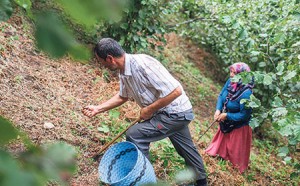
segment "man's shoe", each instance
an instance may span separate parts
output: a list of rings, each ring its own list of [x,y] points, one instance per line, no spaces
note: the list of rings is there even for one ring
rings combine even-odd
[[[204,179],[198,180],[196,182],[195,186],[207,186],[207,180],[205,177]]]

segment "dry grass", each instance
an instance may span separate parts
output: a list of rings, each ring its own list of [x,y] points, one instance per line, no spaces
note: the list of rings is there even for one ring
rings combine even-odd
[[[0,34],[0,39],[2,48],[0,58],[0,109],[0,114],[5,117],[10,119],[17,127],[26,132],[31,140],[37,144],[42,144],[53,141],[61,140],[78,147],[79,151],[78,161],[79,165],[78,173],[74,177],[72,181],[73,185],[98,185],[98,180],[97,169],[98,163],[91,160],[89,157],[99,151],[103,142],[107,135],[97,131],[101,121],[109,119],[107,113],[95,118],[90,119],[86,117],[81,113],[81,109],[85,106],[91,104],[97,104],[107,99],[113,94],[117,93],[119,85],[117,79],[112,76],[110,83],[105,82],[100,67],[95,64],[89,65],[85,65],[74,61],[68,57],[58,60],[52,60],[43,54],[36,51],[34,47],[34,41],[29,38],[30,29],[24,32],[23,21],[21,17],[15,17],[10,20],[11,24],[4,23],[0,23],[0,28],[5,29]],[[119,108],[121,116],[118,122],[124,122],[125,118],[131,119],[135,117],[137,106],[131,102]],[[23,151],[24,147],[19,144],[13,144],[10,150],[14,152]],[[52,123],[55,127],[51,129],[43,128],[46,122]]]

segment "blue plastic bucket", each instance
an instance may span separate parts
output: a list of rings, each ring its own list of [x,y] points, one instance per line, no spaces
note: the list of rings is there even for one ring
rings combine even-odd
[[[99,177],[101,181],[112,186],[137,186],[142,184],[151,183],[156,183],[156,178],[154,170],[151,164],[147,158],[143,154],[133,143],[129,142],[121,142],[114,145],[108,149],[102,158],[100,162],[98,170],[99,172]]]

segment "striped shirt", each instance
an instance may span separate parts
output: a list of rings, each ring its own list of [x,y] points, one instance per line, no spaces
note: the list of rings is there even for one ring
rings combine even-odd
[[[178,87],[180,87],[182,91],[182,94],[165,107],[160,109],[159,111],[165,111],[169,113],[177,113],[182,112],[193,108],[188,98],[181,85],[167,70],[161,63],[152,57],[144,54],[125,54],[125,64],[124,73],[119,73],[120,83],[120,96],[127,98],[133,98],[137,103],[141,107],[145,107],[151,104],[157,100],[164,97],[168,95]]]

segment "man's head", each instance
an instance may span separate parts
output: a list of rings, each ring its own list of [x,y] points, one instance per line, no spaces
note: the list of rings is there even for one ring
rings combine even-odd
[[[118,59],[122,58],[124,56],[125,52],[118,42],[110,38],[103,38],[97,43],[94,49],[94,54],[95,52],[96,57],[103,65],[111,70],[121,69],[120,68],[120,64],[118,63]]]

